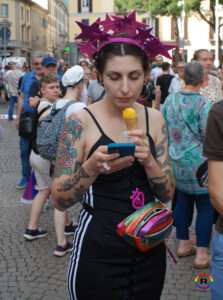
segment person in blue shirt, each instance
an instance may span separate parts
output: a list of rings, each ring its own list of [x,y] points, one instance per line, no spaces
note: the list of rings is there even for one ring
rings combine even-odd
[[[37,80],[35,73],[41,71],[41,63],[44,56],[45,56],[43,52],[33,52],[32,57],[31,66],[32,70],[24,75],[22,82],[22,84],[20,90],[20,95],[17,108],[17,112],[16,127],[19,128],[19,122],[22,111],[25,111],[30,113],[34,113],[34,109],[29,105],[28,98],[30,85],[35,81]],[[22,189],[26,187],[28,181],[31,173],[31,168],[29,160],[29,148],[30,140],[31,139],[20,136],[20,154],[22,169],[22,177],[20,181],[17,185],[17,189]]]

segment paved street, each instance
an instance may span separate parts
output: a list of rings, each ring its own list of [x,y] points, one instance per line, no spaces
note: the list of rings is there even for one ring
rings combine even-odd
[[[15,121],[11,121],[0,119],[0,129],[3,133],[0,137],[0,203],[1,201],[0,213],[0,299],[5,300],[36,300],[40,299],[49,300],[67,300],[66,276],[68,267],[69,255],[61,258],[53,256],[53,251],[56,245],[56,239],[54,230],[52,208],[41,215],[40,225],[47,229],[49,233],[47,237],[30,242],[26,241],[22,236],[27,225],[30,209],[30,205],[21,203],[20,199],[24,191],[16,190],[16,185],[21,178],[21,173],[19,149],[19,139],[17,131],[15,127]],[[210,290],[200,290],[195,284],[194,281],[197,275],[205,273],[210,275],[210,269],[196,270],[193,267],[193,256],[178,260],[178,264],[174,264],[168,253],[167,258],[168,263],[165,286],[161,300],[206,300],[210,299]],[[174,254],[176,254],[176,248],[175,229],[168,241],[168,245]],[[76,221],[77,220],[80,206],[75,206],[69,211]],[[0,104],[0,114],[7,114],[7,105]],[[72,242],[72,236],[68,239]],[[98,300],[96,299],[85,299],[88,300]],[[151,300],[148,294],[148,300]]]

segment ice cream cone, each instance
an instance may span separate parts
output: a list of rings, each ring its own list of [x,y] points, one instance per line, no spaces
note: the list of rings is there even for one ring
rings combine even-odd
[[[132,108],[125,108],[123,112],[123,116],[127,129],[130,130],[138,129],[138,117],[135,110]]]

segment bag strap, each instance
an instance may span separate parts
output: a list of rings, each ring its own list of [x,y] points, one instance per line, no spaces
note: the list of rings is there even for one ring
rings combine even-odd
[[[57,113],[55,112],[62,109],[64,112],[65,112],[69,106],[78,102],[77,100],[71,100],[67,102],[63,107],[59,108],[56,107],[57,103],[58,102],[53,103],[51,111],[52,115],[53,114]]]
[[[174,256],[172,252],[169,248],[166,243],[166,241],[164,241],[164,244],[168,251],[168,252],[173,260],[175,262],[173,263],[178,263],[178,262]]]
[[[202,180],[203,175],[207,172],[208,168],[208,162],[206,159],[198,168],[196,172],[196,177],[200,186],[202,187],[204,186],[203,181],[205,180]]]
[[[193,133],[193,135],[197,137],[200,142],[200,139],[198,135],[196,135],[198,134],[194,132],[187,123],[184,118],[182,114],[181,107],[179,102],[178,93],[176,93],[176,97],[178,106],[182,119],[189,130],[189,131]]]
[[[38,121],[39,119],[43,113],[47,111],[51,106],[49,105],[45,107],[38,113]]]
[[[66,111],[69,106],[78,102],[77,100],[71,100],[63,106],[63,110]]]
[[[103,90],[103,91],[99,97],[95,100],[92,102],[96,102],[102,99],[105,94],[105,90]]]

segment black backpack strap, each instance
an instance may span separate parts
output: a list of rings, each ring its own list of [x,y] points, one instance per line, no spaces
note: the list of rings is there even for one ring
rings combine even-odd
[[[38,121],[39,119],[43,113],[47,111],[51,106],[49,105],[45,107],[38,113]]]
[[[206,159],[198,168],[196,173],[196,177],[200,186],[202,187],[204,186],[203,183],[205,178],[203,177],[208,170],[208,162]]]

